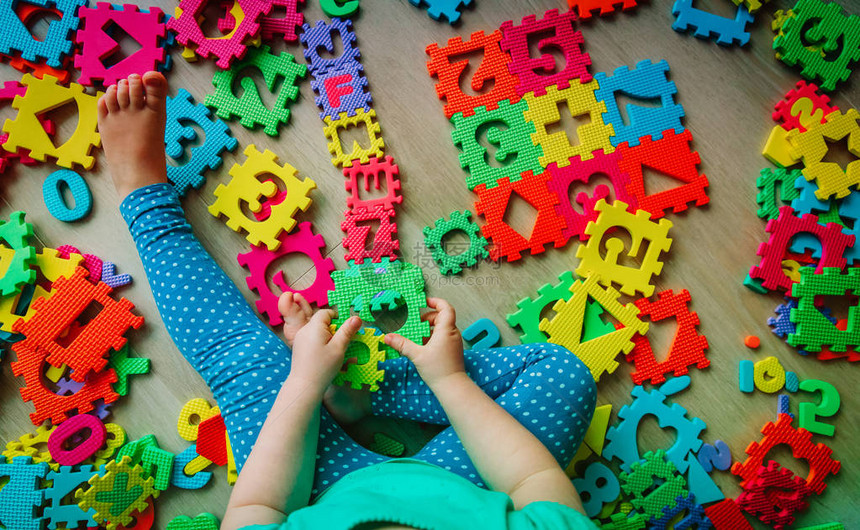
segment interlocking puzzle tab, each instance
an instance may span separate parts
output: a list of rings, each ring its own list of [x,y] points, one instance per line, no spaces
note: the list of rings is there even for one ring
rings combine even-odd
[[[617,68],[611,76],[601,72],[594,76],[599,87],[595,93],[597,99],[606,105],[607,110],[603,117],[605,122],[613,126],[614,134],[609,138],[614,147],[626,141],[630,147],[639,145],[639,138],[649,136],[654,140],[661,139],[664,131],[671,129],[677,134],[683,133],[684,129],[681,120],[684,115],[684,108],[673,100],[677,90],[675,83],[668,80],[669,64],[665,59],[655,63],[649,60],[644,60],[637,63],[634,69],[624,66]],[[623,118],[617,99],[619,92],[635,99],[651,101],[660,100],[660,107],[654,108],[628,103],[625,109],[627,123]]]
[[[354,164],[348,168],[344,168],[343,173],[346,178],[345,185],[346,191],[351,194],[347,199],[347,207],[352,210],[365,209],[373,209],[381,206],[386,209],[394,209],[396,204],[401,204],[404,197],[400,196],[401,184],[399,177],[399,168],[394,162],[393,157],[388,156],[383,159],[371,158],[367,164]],[[385,196],[378,198],[362,198],[361,193],[362,187],[365,192],[369,192],[373,183],[372,189],[377,191],[381,190],[383,181],[380,177],[384,177],[384,184]]]
[[[461,14],[460,10],[468,6],[472,5],[473,0],[408,0],[413,5],[419,7],[426,5],[428,15],[435,20],[441,21],[443,17],[452,25],[456,24],[459,20]]]
[[[347,112],[342,112],[337,120],[329,117],[324,117],[325,125],[324,132],[329,141],[328,146],[329,152],[333,155],[332,164],[336,167],[350,167],[357,161],[363,164],[368,163],[373,156],[379,159],[384,158],[384,141],[381,135],[381,127],[376,120],[376,113],[374,109],[366,112],[362,109],[357,109],[354,116],[350,116]],[[363,125],[368,135],[368,146],[364,147],[356,140],[352,141],[351,151],[347,152],[340,137],[340,131],[359,126]]]
[[[471,116],[467,117],[462,113],[455,114],[450,120],[453,125],[452,138],[453,142],[461,151],[459,158],[461,167],[469,172],[466,178],[467,187],[472,190],[483,184],[487,189],[495,188],[502,179],[507,179],[512,183],[522,179],[522,174],[530,170],[539,171],[541,167],[539,160],[543,153],[540,147],[535,145],[530,137],[535,131],[534,125],[526,121],[524,114],[527,109],[527,104],[524,100],[513,104],[508,101],[503,101],[495,105],[495,110],[490,110],[486,107],[475,108]],[[494,158],[497,164],[491,164],[490,158]]]
[[[488,244],[487,240],[481,235],[479,226],[471,219],[472,214],[467,210],[462,212],[458,211],[453,212],[448,220],[441,218],[437,220],[433,227],[424,227],[423,231],[425,246],[431,251],[433,259],[439,266],[441,274],[459,274],[464,267],[471,267],[476,265],[479,258],[484,260],[490,256],[486,248]],[[450,254],[446,251],[443,241],[446,236],[455,232],[464,233],[469,239],[469,246],[464,250]]]
[[[604,289],[599,286],[598,274],[593,274],[584,280],[576,280],[569,289],[572,294],[568,300],[558,300],[552,308],[556,313],[552,320],[544,319],[540,322],[539,329],[548,335],[548,341],[566,347],[588,366],[595,380],[598,381],[603,373],[613,373],[618,366],[616,359],[620,353],[628,354],[634,346],[632,338],[635,333],[646,334],[649,324],[638,319],[639,310],[632,304],[622,305],[618,300],[620,293],[610,287]],[[601,305],[604,310],[620,322],[623,327],[595,339],[583,341],[583,323],[589,298]]]
[[[166,155],[178,164],[167,164],[167,176],[179,195],[184,196],[190,188],[199,189],[205,182],[204,174],[207,169],[216,170],[223,164],[222,154],[226,151],[234,151],[239,142],[233,137],[227,125],[219,119],[212,117],[210,111],[201,104],[196,104],[188,91],[181,87],[175,97],[168,97],[166,106],[167,112],[165,135]],[[187,123],[189,121],[201,128],[205,136],[204,142],[191,148],[186,157],[184,143],[198,139],[197,131]]]
[[[360,390],[367,384],[371,393],[379,390],[379,383],[383,380],[385,371],[378,368],[378,363],[384,361],[386,357],[384,345],[384,335],[376,335],[376,328],[366,327],[355,335],[345,351],[344,357],[345,361],[356,357],[356,362],[345,363],[331,384],[338,386],[345,386],[349,384],[353,389]]]
[[[44,162],[48,156],[55,158],[57,165],[70,169],[76,164],[91,170],[95,163],[95,158],[90,155],[92,148],[101,146],[101,139],[97,129],[97,102],[102,93],[98,92],[93,96],[84,92],[84,87],[73,83],[68,87],[61,86],[56,78],[47,75],[41,80],[29,74],[25,74],[20,82],[28,88],[24,97],[16,96],[12,105],[18,112],[14,120],[6,120],[2,130],[9,135],[3,147],[6,151],[14,153],[20,148],[28,149],[31,158]],[[61,146],[55,146],[39,118],[43,114],[63,106],[69,103],[77,104],[78,117],[77,126],[73,134]]]
[[[835,111],[827,115],[824,123],[812,124],[805,133],[796,129],[789,132],[787,138],[792,147],[791,155],[804,163],[803,176],[808,180],[815,180],[818,188],[815,194],[821,201],[830,197],[842,198],[851,193],[851,188],[860,184],[860,159],[848,163],[844,169],[836,162],[824,162],[825,158],[831,148],[831,143],[846,139],[849,152],[856,157],[860,158],[860,113],[852,108],[845,112]]]
[[[105,86],[112,85],[134,73],[143,74],[156,69],[165,62],[165,50],[160,43],[166,36],[163,11],[156,7],[151,7],[146,12],[140,11],[136,5],[117,6],[99,2],[96,8],[81,7],[78,12],[82,27],[76,33],[75,40],[81,49],[75,56],[74,65],[82,71],[77,83],[91,87],[97,79]],[[120,45],[105,29],[118,26],[140,46],[138,50],[114,64],[106,66],[103,61],[119,49]]]
[[[815,303],[816,298],[822,296],[847,296],[860,294],[860,268],[849,268],[844,275],[840,269],[825,267],[818,273],[811,267],[800,268],[800,281],[792,286],[791,295],[798,299],[798,307],[791,310],[790,319],[796,326],[795,332],[788,335],[787,342],[792,346],[815,352],[819,351],[825,346],[836,352],[845,352],[847,348],[860,345],[860,314],[854,306],[849,310],[847,328],[843,330],[838,329],[819,309]]]
[[[715,37],[717,43],[723,46],[730,46],[734,45],[745,46],[749,42],[750,34],[746,26],[755,19],[744,5],[739,5],[734,19],[719,16],[693,7],[693,0],[676,0],[673,6],[672,13],[676,18],[672,26],[675,31],[685,32],[692,28],[696,37],[702,39],[708,39]]]
[[[304,16],[299,10],[299,4],[303,4],[306,0],[272,0],[273,10],[271,14],[263,16],[261,23],[261,38],[266,41],[272,40],[277,36],[282,35],[285,42],[290,43],[294,43],[298,41],[297,28],[302,27],[304,20]],[[281,14],[283,16],[276,16],[275,13]]]
[[[349,116],[354,116],[358,108],[368,113],[371,109],[372,97],[367,88],[368,82],[359,63],[353,62],[350,66],[315,77],[311,82],[312,89],[318,94],[314,101],[321,110],[319,118],[329,117],[334,120],[338,119],[341,113],[345,113]]]
[[[444,113],[448,119],[461,112],[464,117],[471,117],[477,107],[484,107],[488,110],[495,110],[500,102],[506,100],[512,103],[519,102],[519,96],[516,89],[518,81],[509,71],[510,56],[503,52],[499,46],[502,36],[500,29],[486,35],[483,31],[473,32],[468,41],[464,42],[462,37],[452,37],[444,48],[435,43],[428,46],[425,51],[432,58],[426,63],[430,77],[437,77],[436,92],[440,100],[445,100]],[[468,84],[477,95],[466,94],[461,87],[461,78],[470,61],[467,55],[480,51],[484,52],[480,64]],[[490,87],[486,92],[480,93],[486,86]]]
[[[810,126],[816,123],[825,123],[826,116],[839,109],[830,105],[830,98],[823,94],[819,94],[817,85],[800,80],[796,83],[795,88],[789,91],[783,99],[776,103],[772,116],[775,121],[780,122],[783,128],[788,131],[796,128],[803,132]]]
[[[584,233],[589,236],[588,241],[578,247],[577,253],[580,263],[576,270],[577,275],[584,277],[595,275],[601,285],[608,286],[618,283],[622,293],[632,296],[638,291],[647,296],[653,295],[654,287],[651,283],[652,276],[659,276],[662,270],[661,254],[670,250],[672,239],[668,237],[668,233],[673,224],[665,218],[655,222],[651,221],[649,212],[640,210],[633,214],[628,212],[628,205],[618,200],[610,204],[601,198],[594,207],[599,213],[597,220],[589,222]],[[639,268],[626,266],[619,263],[624,249],[624,241],[614,237],[604,238],[616,228],[624,229],[631,236],[631,247],[626,255],[630,257],[637,257],[647,239],[647,246]]]
[[[16,50],[22,59],[29,61],[44,59],[49,67],[60,68],[63,62],[63,58],[71,53],[74,45],[73,32],[78,28],[79,20],[77,13],[78,9],[87,4],[87,0],[35,0],[27,3],[46,8],[50,7],[60,14],[60,18],[49,25],[47,32],[43,39],[37,38],[31,33],[26,24],[19,16],[17,10],[20,4],[18,0],[7,0],[0,5],[0,25],[4,30],[0,35],[0,53],[12,56]]]
[[[2,248],[12,250],[11,257],[5,257],[9,254],[5,252],[0,264],[5,264],[4,272],[0,280],[0,296],[7,297],[16,293],[25,285],[33,283],[36,279],[36,271],[31,268],[36,262],[36,252],[30,241],[33,235],[33,228],[31,224],[24,221],[26,213],[21,210],[11,213],[8,221],[0,220],[0,243],[4,244]]]
[[[546,342],[548,337],[539,329],[541,319],[540,315],[546,307],[562,299],[567,300],[572,296],[570,289],[574,282],[573,271],[564,271],[558,277],[559,282],[555,285],[547,283],[537,289],[538,296],[534,299],[526,297],[517,302],[517,311],[506,316],[507,323],[513,327],[519,327],[522,333],[520,337],[522,344]]]
[[[671,290],[659,292],[657,301],[651,301],[644,297],[635,303],[640,312],[640,317],[648,316],[652,323],[674,317],[678,326],[667,356],[660,356],[665,360],[658,362],[651,346],[651,342],[646,335],[634,337],[635,346],[626,359],[635,364],[635,371],[631,374],[634,384],[639,385],[648,380],[653,384],[664,383],[666,374],[671,373],[675,376],[685,375],[694,363],[699,370],[710,366],[710,360],[704,355],[708,345],[707,337],[699,334],[697,329],[700,322],[697,313],[690,311],[688,305],[692,299],[689,293],[685,288],[676,294]]]
[[[786,18],[780,32],[774,40],[773,47],[779,59],[789,66],[801,65],[801,75],[808,80],[819,80],[822,89],[828,91],[834,90],[837,84],[847,81],[853,70],[852,63],[860,59],[860,15],[844,16],[840,3],[825,3],[819,0],[799,0],[792,10],[793,16]],[[821,50],[807,48],[808,42],[821,43]],[[832,53],[838,50],[840,55],[834,57]]]
[[[567,0],[569,8],[578,15],[579,19],[589,19],[594,14],[601,16],[606,16],[616,12],[618,10],[628,11],[637,6],[637,0]]]
[[[757,212],[758,218],[770,220],[778,217],[780,206],[777,202],[777,196],[783,205],[795,207],[792,201],[800,197],[800,190],[795,187],[798,177],[802,177],[801,171],[797,169],[790,171],[784,168],[765,168],[760,171],[760,175],[755,182],[759,191],[756,196],[756,201],[759,206]],[[803,213],[813,213],[809,211]]]
[[[316,77],[321,77],[334,71],[349,70],[356,67],[362,69],[359,62],[360,52],[356,45],[356,37],[352,27],[352,20],[334,18],[329,22],[320,19],[312,28],[308,23],[304,24],[300,39],[305,48],[304,55],[308,63],[310,72]],[[343,51],[340,56],[333,58],[327,58],[320,55],[320,48],[325,49],[330,56],[335,50],[334,37],[335,33],[340,41]]]
[[[268,45],[250,49],[244,58],[234,63],[231,69],[215,72],[211,83],[215,86],[215,92],[206,96],[204,102],[206,106],[215,108],[218,116],[223,119],[239,118],[242,126],[250,130],[261,125],[268,136],[278,136],[281,126],[289,121],[290,113],[289,105],[299,96],[298,82],[307,75],[307,67],[296,63],[294,57],[285,51],[279,55],[271,54]],[[252,66],[262,73],[267,89],[272,93],[279,86],[275,102],[271,107],[263,103],[256,83],[252,77],[242,76],[244,70]],[[237,82],[242,88],[242,96],[237,98],[234,94],[234,88]]]
[[[529,15],[523,18],[521,24],[515,26],[513,21],[505,21],[501,26],[503,37],[500,43],[501,49],[510,54],[512,59],[508,69],[518,80],[517,93],[521,95],[532,92],[536,95],[543,95],[548,87],[555,86],[559,89],[565,89],[574,81],[579,80],[584,83],[591,81],[593,76],[587,71],[592,62],[589,54],[583,51],[584,38],[581,32],[575,30],[576,15],[571,10],[560,14],[558,9],[547,10],[542,19],[538,20],[536,15]],[[554,32],[551,37],[542,38],[537,45],[539,52],[545,52],[551,48],[560,52],[564,57],[565,64],[559,65],[551,53],[542,53],[538,58],[533,58],[529,48],[530,35],[542,35],[546,32]]]

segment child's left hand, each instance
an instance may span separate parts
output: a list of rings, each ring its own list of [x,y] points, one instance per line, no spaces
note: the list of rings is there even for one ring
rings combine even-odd
[[[303,380],[310,383],[322,391],[330,384],[343,364],[345,351],[349,343],[362,325],[361,319],[355,316],[351,317],[332,335],[330,328],[331,321],[335,313],[331,310],[320,310],[296,333],[292,350],[292,365],[289,377]]]

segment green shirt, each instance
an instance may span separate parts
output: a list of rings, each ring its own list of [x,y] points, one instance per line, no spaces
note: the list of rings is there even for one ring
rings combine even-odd
[[[485,490],[460,477],[437,466],[410,459],[397,459],[355,471],[344,477],[327,490],[310,506],[293,512],[284,524],[262,526],[256,524],[243,530],[294,530],[305,529],[348,530],[365,523],[399,524],[426,530],[572,530],[597,528],[587,517],[573,509],[554,502],[535,502],[515,511],[511,498],[504,493]]]

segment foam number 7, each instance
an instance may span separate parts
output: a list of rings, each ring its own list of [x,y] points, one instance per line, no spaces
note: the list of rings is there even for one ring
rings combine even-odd
[[[834,385],[820,380],[812,379],[807,379],[799,383],[799,390],[812,393],[821,392],[821,400],[818,404],[812,403],[800,403],[799,408],[799,426],[813,433],[828,436],[833,436],[835,432],[835,426],[818,421],[818,417],[832,417],[838,412],[841,401],[838,391]]]

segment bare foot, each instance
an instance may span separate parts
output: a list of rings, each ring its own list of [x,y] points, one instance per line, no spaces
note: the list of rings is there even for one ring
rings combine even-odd
[[[114,85],[110,86],[98,102],[98,124],[106,158],[116,188],[121,200],[133,191],[147,185],[167,182],[164,141],[166,115],[165,108],[167,92],[167,81],[161,73],[149,72],[142,76],[134,74]]]
[[[283,331],[287,345],[292,348],[297,332],[307,323],[313,315],[313,311],[310,305],[304,297],[298,293],[286,292],[280,296],[278,303],[278,308],[284,320]]]

